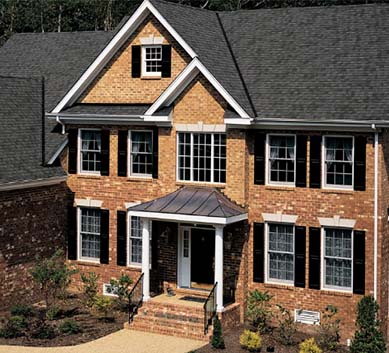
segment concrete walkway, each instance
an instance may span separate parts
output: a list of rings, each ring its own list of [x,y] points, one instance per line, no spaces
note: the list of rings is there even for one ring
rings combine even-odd
[[[185,353],[204,346],[204,342],[154,334],[131,330],[121,330],[114,333],[91,342],[75,346],[65,347],[49,347],[45,348],[35,347],[7,346],[0,346],[0,353]]]

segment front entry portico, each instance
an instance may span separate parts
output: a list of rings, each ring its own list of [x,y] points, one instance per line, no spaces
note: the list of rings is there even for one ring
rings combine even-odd
[[[151,225],[151,221],[164,221],[175,222],[180,225],[178,235],[179,239],[177,253],[177,283],[178,287],[192,288],[193,286],[210,284],[212,286],[216,284],[216,307],[218,312],[222,312],[224,308],[223,303],[223,257],[224,226],[247,219],[247,213],[215,188],[184,187],[172,193],[160,198],[133,206],[128,209],[130,216],[141,217],[143,226],[143,244],[149,244]],[[143,300],[146,301],[150,299],[150,247],[142,246]]]

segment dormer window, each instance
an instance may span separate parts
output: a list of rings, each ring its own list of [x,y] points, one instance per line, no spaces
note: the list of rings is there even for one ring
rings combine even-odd
[[[162,67],[162,46],[156,45],[151,46],[142,46],[142,76],[146,77],[148,76],[157,77],[161,77]]]

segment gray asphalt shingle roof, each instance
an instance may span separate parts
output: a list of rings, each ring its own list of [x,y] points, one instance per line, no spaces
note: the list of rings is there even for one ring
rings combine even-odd
[[[42,84],[41,79],[29,78],[0,77],[0,181],[0,185],[12,182],[33,181],[41,179],[64,176],[65,174],[61,167],[42,167]]]
[[[151,105],[127,104],[77,104],[63,110],[62,110],[61,114],[81,114],[104,115],[143,115],[150,106]]]
[[[216,217],[227,218],[241,215],[246,213],[246,211],[231,201],[223,194],[215,188],[199,187],[185,186],[172,193],[157,199],[139,204],[129,208],[130,211],[152,212],[157,213],[174,214],[195,216]]]

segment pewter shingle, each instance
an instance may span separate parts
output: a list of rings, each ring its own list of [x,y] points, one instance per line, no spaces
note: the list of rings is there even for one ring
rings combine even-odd
[[[108,115],[143,115],[150,106],[151,105],[127,104],[77,104],[61,111],[61,114],[77,114]]]

